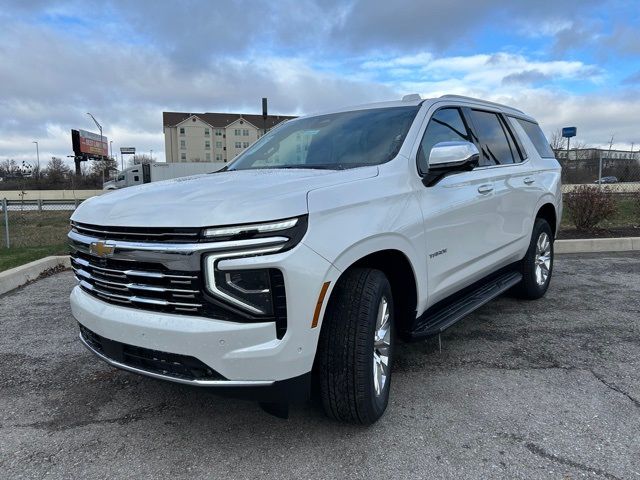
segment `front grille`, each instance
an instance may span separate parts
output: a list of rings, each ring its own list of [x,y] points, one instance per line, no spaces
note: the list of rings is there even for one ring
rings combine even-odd
[[[76,251],[71,256],[72,267],[82,289],[91,295],[111,303],[129,305],[133,307],[170,313],[194,314],[204,314],[204,301],[201,291],[200,272],[179,272],[169,271],[158,264],[109,259],[101,259]]]
[[[101,226],[75,222],[71,222],[72,228],[81,234],[87,235],[99,239],[134,241],[166,242],[177,243],[191,243],[201,241],[201,229],[197,228],[180,228],[136,227],[123,227]]]
[[[226,380],[224,377],[196,358],[189,356],[164,352],[135,346],[107,339],[80,325],[81,335],[85,342],[93,349],[109,359],[125,365],[149,372],[184,380]]]

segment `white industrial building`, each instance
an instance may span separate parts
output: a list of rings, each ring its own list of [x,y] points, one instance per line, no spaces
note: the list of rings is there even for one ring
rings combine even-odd
[[[261,115],[225,113],[197,113],[163,112],[163,123],[165,139],[166,162],[228,162],[248,147],[267,131],[283,121],[293,118],[288,116],[268,115],[265,120]]]

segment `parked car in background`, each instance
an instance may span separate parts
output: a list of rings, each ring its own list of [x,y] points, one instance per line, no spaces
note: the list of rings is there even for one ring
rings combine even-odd
[[[414,94],[399,101],[359,106],[294,119],[263,136],[221,172],[132,187],[87,200],[73,213],[70,238],[72,264],[78,283],[71,294],[71,309],[80,326],[80,338],[87,348],[111,365],[144,375],[261,400],[266,409],[284,417],[289,402],[308,398],[314,386],[328,415],[340,421],[363,424],[375,422],[387,408],[398,337],[417,341],[440,333],[477,308],[511,288],[524,299],[539,299],[548,289],[553,270],[554,240],[562,214],[560,167],[537,121],[519,110],[487,101],[451,95],[425,100]]]
[[[606,177],[602,177],[599,181],[598,179],[593,182],[596,184],[609,184],[618,183],[618,178],[614,176],[604,176]]]

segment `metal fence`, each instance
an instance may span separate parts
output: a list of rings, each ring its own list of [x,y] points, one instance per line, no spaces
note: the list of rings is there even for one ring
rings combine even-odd
[[[600,177],[600,169],[602,169],[601,174],[604,183],[625,183],[640,182],[640,160],[635,158],[631,159],[627,159],[605,158],[601,159],[595,156],[586,156],[571,159],[561,158],[558,159],[562,167],[562,180],[563,184],[592,184],[597,183]]]
[[[14,249],[28,247],[63,247],[66,243],[66,236],[69,230],[70,216],[83,200],[26,200],[12,201],[3,199],[1,204],[2,210],[2,239],[0,246],[4,249],[10,248]]]

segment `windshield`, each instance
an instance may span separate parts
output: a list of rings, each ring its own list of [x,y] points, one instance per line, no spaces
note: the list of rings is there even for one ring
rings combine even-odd
[[[369,165],[377,165],[388,161],[396,156],[417,113],[419,106],[411,106],[353,111],[303,118],[289,121],[268,133],[241,155],[229,166],[228,170],[279,168],[343,169]]]

